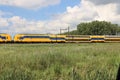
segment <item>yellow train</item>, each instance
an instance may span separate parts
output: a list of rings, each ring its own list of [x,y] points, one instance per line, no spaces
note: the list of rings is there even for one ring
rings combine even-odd
[[[90,36],[88,35],[67,35],[66,38],[66,42],[69,42],[67,43],[72,42],[80,43],[85,42],[90,42]]]
[[[109,36],[99,35],[62,35],[48,34],[16,34],[12,40],[11,36],[9,34],[5,34],[1,33],[0,36],[0,43],[14,42],[15,44],[16,42],[23,43],[36,43],[34,42],[38,43],[36,42],[43,43],[69,43],[74,42],[79,43],[83,42],[87,43],[90,42],[88,43],[92,42],[90,43],[95,42],[120,42],[120,36],[114,36],[116,35],[112,36],[114,35]]]
[[[42,34],[44,35],[40,34],[17,34],[16,36],[15,34],[14,41],[15,42],[29,42],[27,43],[32,42],[34,43],[35,42],[42,42],[40,43],[45,42],[66,42],[66,35],[48,35]]]
[[[105,42],[105,36],[90,36],[90,42]]]
[[[10,35],[9,34],[1,33],[0,34],[0,42],[11,42],[12,40]]]

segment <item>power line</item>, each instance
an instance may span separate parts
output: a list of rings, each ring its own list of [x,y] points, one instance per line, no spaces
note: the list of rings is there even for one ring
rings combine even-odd
[[[64,29],[65,32],[65,30],[68,31],[68,36],[70,31],[69,25],[68,28],[62,29],[60,27],[60,35]]]

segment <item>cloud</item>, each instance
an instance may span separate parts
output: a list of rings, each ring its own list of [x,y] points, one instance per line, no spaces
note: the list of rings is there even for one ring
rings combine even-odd
[[[49,6],[51,5],[55,5],[60,3],[60,0],[0,0],[0,5],[4,5],[15,6],[29,9],[36,9]]]
[[[8,26],[9,24],[7,20],[8,19],[2,18],[0,18],[0,28],[2,28]]]
[[[91,11],[91,8],[89,6],[85,6],[89,4],[87,3],[82,3],[82,5],[77,5],[73,7],[68,6],[66,9],[66,11],[62,13],[57,15],[57,18],[56,16],[52,19],[51,20],[47,20],[43,21],[39,20],[38,21],[28,20],[19,16],[14,16],[10,18],[8,18],[8,21],[9,27],[6,28],[8,29],[10,33],[59,33],[60,29],[60,28],[64,29],[68,28],[69,25],[70,29],[76,29],[76,25],[80,23],[81,22],[93,20],[93,17],[96,16],[96,12],[95,11]],[[88,14],[88,11],[92,12]],[[91,5],[90,5],[91,7],[93,6]]]
[[[98,20],[103,21],[103,20],[113,22],[111,23],[115,23],[120,24],[119,20],[120,18],[120,13],[118,13],[119,9],[118,5],[119,7],[120,5],[117,3],[120,3],[120,1],[118,0],[105,0],[105,2],[101,2],[104,0],[99,1],[101,0],[88,0],[90,1],[86,0],[88,1],[82,1],[85,3],[90,3],[88,5],[90,6],[91,3],[93,7],[91,8],[92,12],[94,9],[94,13],[95,11],[97,15],[93,17],[94,20]],[[99,4],[103,4],[101,5],[97,5],[93,3],[97,2]]]
[[[120,0],[87,0],[85,1],[89,1],[97,5],[103,5],[113,3],[120,3]]]
[[[8,23],[11,24],[9,28],[9,31],[13,33],[34,33],[39,32],[43,33],[45,31],[42,29],[44,26],[44,22],[36,21],[31,21],[27,20],[24,18],[22,18],[18,16],[14,16],[8,19]],[[43,31],[42,32],[42,30],[43,30]]]
[[[5,13],[2,11],[0,11],[0,17],[4,15]]]
[[[14,32],[17,33],[58,33],[58,32],[61,26],[62,29],[63,28],[67,27],[69,25],[65,23],[64,23],[59,20],[55,20],[45,21],[35,21],[31,20],[31,21],[24,18],[22,18],[18,16],[14,16],[8,19],[8,23],[12,23],[11,24],[9,28],[9,31],[12,31],[13,34]]]
[[[102,6],[106,5],[113,4],[117,5],[117,11],[116,11],[119,15],[120,13],[120,8],[119,10],[120,4],[120,0],[85,0],[88,1],[96,5],[97,6]],[[112,8],[112,10],[113,10],[113,9]]]
[[[0,28],[0,32],[13,34],[18,33],[37,33],[41,34],[52,33],[58,33],[58,32],[61,26],[61,28],[66,28],[64,27],[68,24],[64,23],[64,24],[61,22],[57,20],[45,21],[38,21],[28,20],[24,18],[22,18],[18,16],[14,16],[10,18],[6,18],[0,19],[1,24],[0,22],[1,27]]]
[[[76,27],[79,23],[83,22],[87,22],[95,20],[97,20],[104,21],[102,20],[108,21],[112,21],[110,22],[120,24],[119,19],[120,21],[120,13],[119,15],[117,11],[118,9],[119,8],[117,3],[113,3],[109,2],[109,4],[99,5],[97,5],[90,1],[84,0],[82,0],[80,4],[73,7],[68,6],[66,9],[66,11],[60,14],[56,14],[58,15],[54,17],[50,20],[41,21],[41,20],[36,21],[32,20],[28,20],[19,16],[13,16],[9,18],[5,18],[1,17],[0,19],[1,19],[0,23],[4,26],[4,29],[3,26],[0,30],[4,32],[5,33],[9,33],[7,32],[12,33],[59,33],[60,28],[65,29],[69,26],[70,26],[70,30],[72,29],[76,29]],[[1,23],[2,21],[4,24]]]

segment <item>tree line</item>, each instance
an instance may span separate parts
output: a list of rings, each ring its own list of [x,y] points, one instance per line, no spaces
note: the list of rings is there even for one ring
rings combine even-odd
[[[112,24],[111,22],[101,21],[93,21],[91,22],[81,23],[77,25],[77,30],[70,31],[69,33],[67,32],[64,34],[77,35],[115,35],[119,33],[120,33],[120,26],[117,24]]]

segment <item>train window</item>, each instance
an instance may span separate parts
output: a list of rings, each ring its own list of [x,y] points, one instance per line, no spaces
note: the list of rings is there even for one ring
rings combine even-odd
[[[0,36],[0,38],[5,39],[7,38],[3,36]]]
[[[25,38],[23,37],[18,37],[18,39],[23,40]]]
[[[20,38],[23,38],[21,39],[26,38],[49,38],[49,36],[25,36]]]

